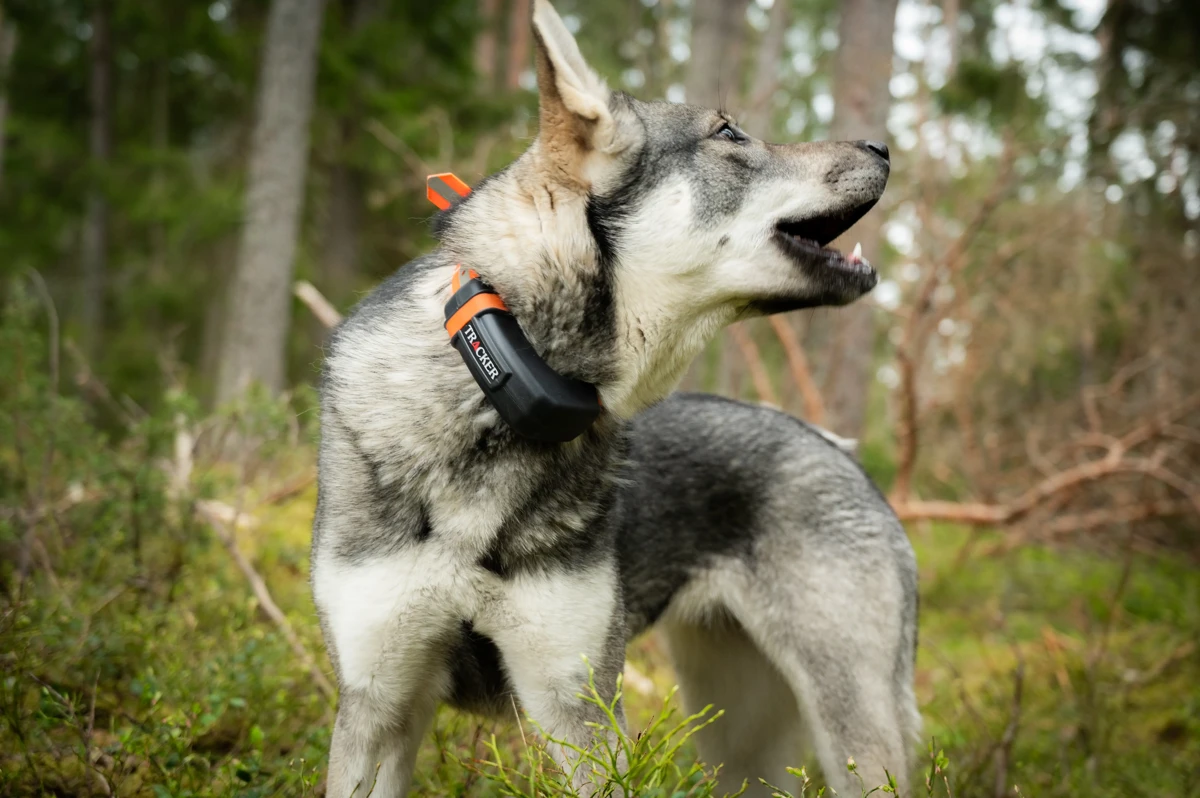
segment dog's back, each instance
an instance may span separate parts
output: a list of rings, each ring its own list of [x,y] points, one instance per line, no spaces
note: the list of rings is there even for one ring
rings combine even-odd
[[[620,561],[630,628],[636,632],[657,621],[679,589],[723,559],[774,556],[815,565],[819,560],[851,558],[864,572],[878,567],[896,569],[915,588],[915,570],[907,537],[882,495],[857,463],[818,430],[784,412],[710,395],[680,393],[635,418],[631,438],[629,485],[621,493]],[[778,536],[784,539],[782,551],[766,552]]]

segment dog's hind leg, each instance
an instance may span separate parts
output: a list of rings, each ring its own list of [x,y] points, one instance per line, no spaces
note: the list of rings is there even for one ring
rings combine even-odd
[[[475,627],[497,645],[511,683],[524,708],[546,735],[567,745],[552,744],[547,748],[567,773],[573,773],[572,782],[581,795],[594,794],[605,771],[626,769],[626,761],[617,734],[624,734],[624,715],[620,702],[614,707],[619,730],[603,731],[612,725],[600,707],[579,697],[588,690],[588,666],[592,669],[596,691],[604,704],[612,704],[624,660],[624,626],[618,592],[615,563],[604,562],[581,569],[554,568],[520,573],[506,578],[500,594],[475,619]],[[606,765],[594,776],[573,749],[590,749]]]
[[[888,773],[895,778],[901,795],[908,795],[911,736],[918,722],[911,687],[912,639],[906,632],[898,586],[879,573],[878,581],[861,579],[862,574],[837,574],[834,564],[825,574],[830,582],[812,579],[805,585],[790,568],[760,563],[732,595],[731,609],[752,639],[778,669],[795,694],[828,784],[841,795],[859,795],[860,783],[869,790],[887,784]],[[856,773],[847,772],[848,759],[855,759]]]
[[[708,705],[725,713],[696,736],[701,759],[709,766],[720,766],[718,794],[734,793],[747,781],[746,796],[768,796],[772,793],[759,779],[794,792],[796,780],[785,771],[788,766],[799,766],[805,746],[803,728],[796,700],[789,685],[731,617],[720,614],[706,621],[668,620],[663,626],[687,710],[693,714]]]

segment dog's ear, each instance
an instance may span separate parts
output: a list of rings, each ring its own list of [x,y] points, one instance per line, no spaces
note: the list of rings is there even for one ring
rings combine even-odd
[[[615,113],[610,106],[611,93],[605,83],[586,63],[574,38],[548,0],[534,0],[533,31],[536,43],[540,112],[539,136],[544,155],[575,179],[587,182],[583,170],[583,159],[593,150],[608,155],[617,155],[633,144],[626,113]]]

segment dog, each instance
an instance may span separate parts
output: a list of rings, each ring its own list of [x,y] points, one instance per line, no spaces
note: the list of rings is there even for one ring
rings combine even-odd
[[[703,751],[732,775],[778,775],[801,707],[832,784],[844,784],[844,756],[855,756],[866,779],[907,771],[902,735],[912,727],[911,677],[914,601],[901,530],[851,461],[823,442],[830,487],[813,490],[788,524],[789,485],[805,483],[804,465],[752,455],[751,444],[766,425],[741,430],[744,408],[675,398],[631,422],[666,397],[690,361],[722,327],[742,317],[854,301],[875,286],[878,276],[864,260],[825,247],[877,203],[889,175],[888,149],[875,141],[768,145],[747,135],[723,111],[640,101],[605,87],[548,1],[534,0],[533,22],[539,93],[539,134],[523,156],[434,220],[440,247],[399,270],[364,299],[331,336],[322,373],[318,495],[312,546],[312,592],[340,689],[326,785],[330,797],[404,795],[410,787],[417,748],[439,702],[483,712],[512,712],[512,697],[556,741],[550,751],[586,795],[592,777],[573,751],[597,744],[599,709],[578,697],[591,666],[601,698],[614,701],[627,638],[658,617],[665,621],[688,701],[718,700],[731,715],[715,724]],[[446,337],[444,310],[460,267],[473,269],[500,298],[547,369],[595,388],[599,417],[569,443],[532,440],[506,424]],[[687,469],[689,445],[715,468],[735,450],[742,491]],[[661,416],[672,407],[714,421],[695,429]],[[706,524],[681,527],[653,514],[669,504],[675,518],[707,517]],[[729,680],[745,684],[754,694],[735,696]]]

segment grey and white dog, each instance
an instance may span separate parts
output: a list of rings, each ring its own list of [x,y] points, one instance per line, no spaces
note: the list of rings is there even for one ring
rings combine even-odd
[[[330,797],[405,795],[419,744],[438,703],[511,714],[513,697],[550,736],[582,748],[593,744],[598,711],[578,697],[591,662],[600,694],[613,698],[628,637],[663,619],[688,702],[716,704],[727,712],[701,743],[701,753],[734,781],[783,778],[783,766],[798,761],[803,728],[834,786],[846,793],[845,757],[854,756],[867,782],[908,775],[908,740],[918,724],[911,687],[915,626],[915,570],[904,532],[857,466],[819,435],[783,414],[714,399],[680,397],[662,401],[704,343],[733,320],[776,311],[853,301],[876,285],[877,275],[863,260],[824,248],[879,200],[889,173],[886,147],[870,142],[769,145],[747,136],[721,111],[645,102],[606,89],[549,3],[535,0],[534,20],[540,99],[540,134],[524,155],[438,219],[439,249],[401,269],[359,305],[330,341],[322,382],[322,436],[312,562],[313,593],[341,690],[326,789]],[[504,299],[537,352],[558,372],[596,385],[605,410],[584,436],[563,445],[518,438],[486,400],[442,329],[455,265],[474,268]],[[552,751],[566,767],[573,763],[565,747]]]

